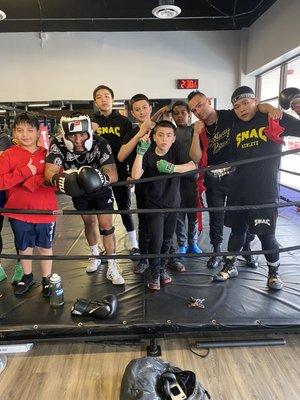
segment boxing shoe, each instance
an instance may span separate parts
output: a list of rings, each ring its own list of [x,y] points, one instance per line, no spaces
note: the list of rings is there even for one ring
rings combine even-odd
[[[182,263],[176,258],[172,258],[174,259],[169,259],[164,263],[164,267],[166,267],[174,271],[179,272],[185,272],[186,270],[186,269],[183,263]]]
[[[20,282],[16,283],[18,284],[14,286],[14,293],[16,296],[25,294],[25,293],[29,291],[29,290],[35,283],[32,273],[26,275],[24,274]]]
[[[277,290],[281,290],[283,286],[283,283],[278,273],[278,267],[280,266],[269,266],[269,268],[268,279],[267,284],[270,289]]]
[[[235,263],[236,259],[234,258],[225,258],[224,264],[222,269],[213,277],[213,281],[224,281],[230,278],[238,276],[238,271],[236,267],[235,268]]]
[[[86,268],[86,272],[88,273],[92,273],[96,271],[97,271],[98,268],[101,264],[101,260],[99,259],[90,259],[89,262],[88,266]]]
[[[104,319],[112,316],[115,314],[117,307],[117,300],[116,296],[112,295],[105,295],[101,301],[95,301],[83,299],[77,299],[71,309],[71,314],[76,315],[91,316],[100,319]]]
[[[111,281],[114,285],[123,285],[125,282],[124,278],[123,278],[118,269],[118,265],[114,259],[112,262],[109,262],[108,267],[107,273],[106,275],[107,279]]]
[[[187,251],[187,247],[185,246],[178,246],[178,253],[181,254],[186,254]]]

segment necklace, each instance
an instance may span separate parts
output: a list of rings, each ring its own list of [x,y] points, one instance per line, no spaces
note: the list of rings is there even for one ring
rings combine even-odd
[[[217,130],[218,124],[218,119],[214,122],[215,123],[209,126],[211,126],[215,125],[214,129],[212,130],[214,131],[210,131],[208,128],[210,127],[207,125],[206,126],[206,130],[209,135],[209,136],[213,138],[215,135]]]

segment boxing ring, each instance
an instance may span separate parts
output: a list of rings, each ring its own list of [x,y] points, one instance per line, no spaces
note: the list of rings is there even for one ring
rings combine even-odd
[[[204,228],[198,242],[205,253],[198,255],[187,255],[182,259],[188,270],[183,273],[171,272],[173,282],[154,293],[146,288],[146,276],[133,274],[133,264],[125,247],[124,231],[117,212],[115,218],[117,245],[117,256],[126,285],[115,286],[105,278],[107,266],[104,262],[97,272],[90,274],[85,273],[85,266],[89,256],[81,219],[77,212],[70,211],[71,215],[67,215],[67,210],[71,210],[72,204],[70,198],[64,195],[59,195],[60,210],[58,218],[54,244],[53,271],[61,275],[64,287],[65,305],[58,308],[51,308],[48,301],[42,297],[38,262],[39,256],[35,258],[33,269],[37,282],[30,291],[21,297],[14,296],[10,280],[14,265],[14,251],[13,238],[9,225],[5,224],[2,234],[4,246],[2,263],[9,278],[0,283],[0,344],[51,341],[85,340],[114,341],[136,341],[140,339],[181,336],[188,337],[221,337],[238,333],[239,335],[269,333],[296,332],[300,330],[300,213],[296,212],[295,205],[279,207],[277,239],[282,249],[280,273],[285,285],[281,291],[273,291],[268,289],[266,284],[268,271],[264,257],[260,253],[258,260],[260,265],[256,270],[247,268],[241,259],[238,266],[239,276],[222,283],[211,282],[216,270],[206,269],[206,262],[211,253],[208,235],[208,213],[204,212]],[[72,316],[70,312],[76,298],[99,300],[108,293],[116,295],[118,299],[117,313],[109,319],[99,320],[86,316]],[[188,307],[188,301],[191,296],[202,300],[203,308]],[[259,241],[255,239],[252,246],[254,252],[259,253]],[[225,248],[229,231],[225,228],[224,243]],[[131,257],[137,260],[139,256]]]

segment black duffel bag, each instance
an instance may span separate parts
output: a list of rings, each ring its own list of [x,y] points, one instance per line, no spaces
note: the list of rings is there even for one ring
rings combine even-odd
[[[203,400],[210,399],[210,395],[197,380],[193,371],[183,371],[176,367],[171,366],[170,363],[166,362],[161,359],[153,357],[144,357],[138,359],[132,360],[127,366],[124,373],[121,385],[120,394],[120,400],[170,400],[177,395],[179,400],[181,398],[189,400]],[[185,393],[186,397],[180,397],[180,392]]]

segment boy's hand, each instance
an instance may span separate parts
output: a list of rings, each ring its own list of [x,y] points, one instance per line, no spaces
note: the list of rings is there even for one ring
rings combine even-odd
[[[150,132],[149,131],[154,128],[155,124],[155,122],[151,121],[150,117],[147,119],[141,124],[139,133],[139,137],[142,137]]]
[[[175,166],[175,165],[167,161],[162,159],[162,160],[157,161],[157,168],[160,173],[164,173],[171,174],[174,172]]]
[[[196,136],[200,136],[200,135],[202,131],[205,127],[205,125],[203,121],[199,120],[197,121],[196,121],[194,125],[194,129],[193,134]]]
[[[31,171],[32,175],[36,175],[37,171],[37,167],[36,166],[32,164],[32,160],[31,157],[27,165],[28,167]]]
[[[144,141],[146,140],[140,140],[138,144],[137,145],[137,154],[142,156],[146,153],[149,148],[151,144],[151,142],[150,140]]]

